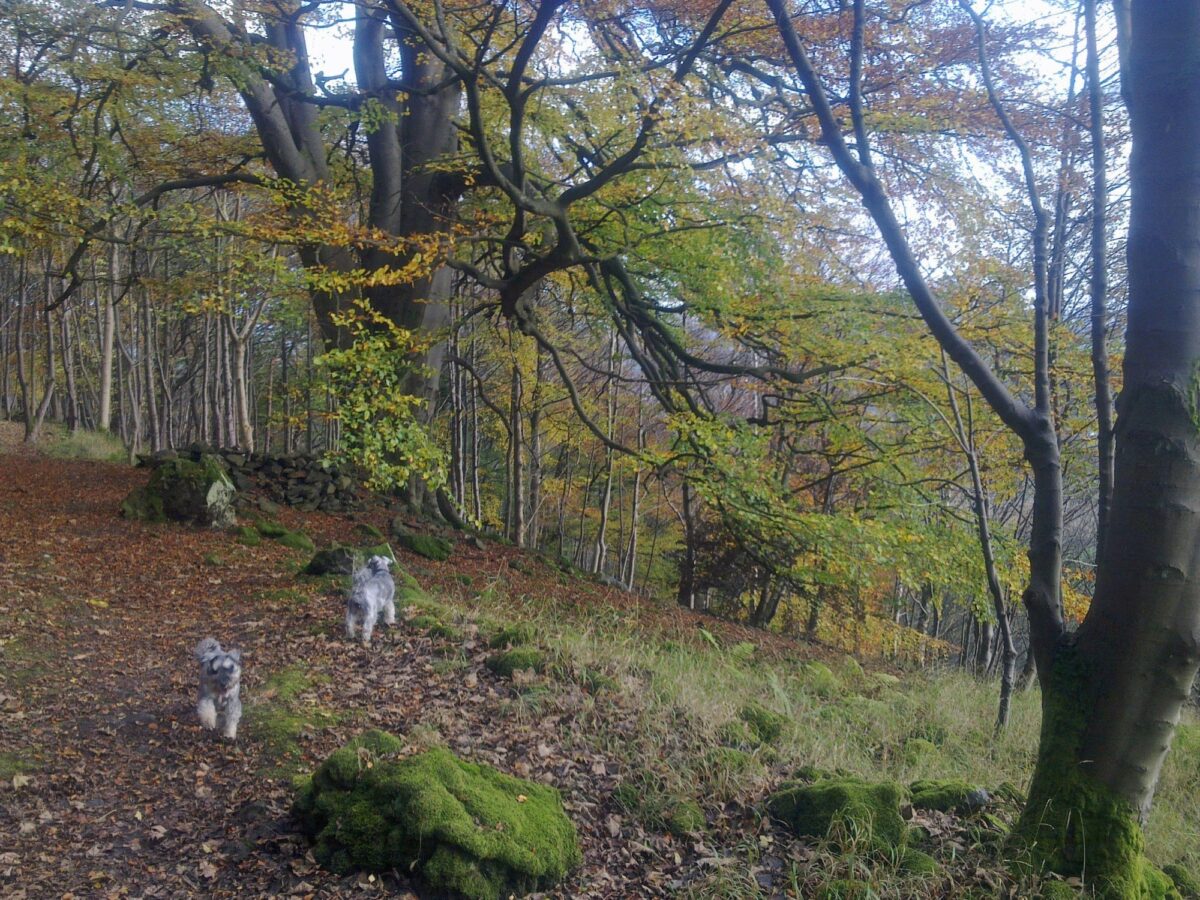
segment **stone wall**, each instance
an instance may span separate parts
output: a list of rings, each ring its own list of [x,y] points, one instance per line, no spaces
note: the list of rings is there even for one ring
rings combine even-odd
[[[250,454],[234,449],[214,449],[195,444],[183,449],[162,451],[156,454],[138,456],[139,466],[156,467],[165,460],[181,457],[197,460],[205,453],[216,455],[225,463],[235,487],[242,492],[257,490],[273,501],[303,509],[337,512],[359,509],[362,505],[362,490],[356,478],[345,470],[320,458],[302,454],[264,456],[260,454]]]

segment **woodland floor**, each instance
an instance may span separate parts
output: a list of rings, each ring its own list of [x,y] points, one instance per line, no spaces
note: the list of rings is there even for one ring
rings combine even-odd
[[[649,833],[620,815],[611,798],[620,762],[571,737],[569,708],[512,716],[513,686],[484,669],[485,646],[466,640],[462,666],[447,666],[436,642],[410,628],[389,629],[369,652],[340,638],[342,599],[332,587],[297,588],[298,555],[270,541],[250,549],[229,536],[181,526],[150,526],[117,517],[118,503],[148,472],[105,463],[51,459],[17,451],[11,443],[0,454],[0,760],[21,761],[14,781],[0,786],[0,897],[352,896],[410,890],[401,877],[338,879],[318,869],[289,816],[291,785],[268,744],[246,734],[230,745],[200,729],[193,711],[195,679],[192,649],[200,638],[215,634],[244,653],[243,696],[248,707],[269,698],[269,675],[298,666],[314,683],[303,698],[310,707],[340,713],[302,730],[297,768],[306,768],[366,726],[408,733],[415,723],[434,728],[453,750],[511,772],[556,784],[581,834],[586,864],[551,897],[643,897],[667,895],[682,887],[714,852],[702,842]],[[467,593],[465,584],[502,578],[517,591],[539,588],[566,604],[607,603],[649,628],[695,636],[697,617],[584,582],[563,589],[548,566],[512,563],[518,552],[489,542],[483,550],[461,541],[449,563],[435,564],[401,554],[400,562],[432,593]],[[279,520],[321,542],[350,537],[355,519],[283,510]],[[760,827],[757,818],[731,803],[726,834]],[[619,693],[595,712],[609,717],[619,734],[624,711]],[[775,652],[797,654],[796,644],[759,635]],[[705,627],[742,640],[741,630],[705,619]],[[383,527],[388,510],[378,509],[356,517]]]

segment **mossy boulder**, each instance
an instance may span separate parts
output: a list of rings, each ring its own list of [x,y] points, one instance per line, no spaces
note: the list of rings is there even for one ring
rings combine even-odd
[[[575,828],[565,814],[559,794],[552,788],[509,776],[487,766],[465,762],[441,747],[403,758],[401,740],[384,732],[366,733],[333,753],[300,788],[295,807],[303,829],[314,842],[314,855],[321,865],[338,873],[396,870],[414,873],[436,891],[456,896],[490,900],[551,886],[582,861]]]
[[[793,781],[784,783],[768,800],[768,810],[773,817],[785,824],[798,836],[822,839],[828,837],[840,844],[849,841],[862,842],[874,848],[894,848],[903,846],[907,837],[907,827],[899,810],[906,797],[905,788],[894,782],[871,782],[855,777],[847,776],[820,780],[811,784]]]
[[[911,805],[915,808],[947,812],[970,813],[985,808],[991,800],[989,793],[984,789],[958,779],[927,779],[913,782],[909,787],[911,798]]]
[[[758,702],[752,702],[739,709],[738,718],[746,724],[754,741],[759,744],[771,744],[779,739],[788,721],[786,717],[769,709]]]
[[[355,560],[353,548],[338,546],[317,550],[303,570],[303,574],[313,576],[336,575],[348,575],[352,572]]]
[[[453,550],[453,544],[450,540],[434,535],[409,531],[401,522],[395,521],[392,524],[392,533],[399,545],[420,556],[436,561],[444,561],[449,558]]]
[[[383,543],[361,548],[348,547],[338,544],[316,551],[304,569],[302,574],[318,577],[329,575],[351,575],[357,565],[374,556],[383,556],[394,561],[395,557],[389,545]],[[393,576],[398,579],[398,575]]]
[[[127,518],[153,522],[176,521],[216,528],[232,528],[236,523],[234,504],[236,492],[222,462],[216,457],[205,453],[197,461],[181,458],[165,459],[157,466],[146,485],[133,491],[121,504],[121,514]]]
[[[518,647],[507,651],[490,656],[485,663],[488,669],[500,676],[511,678],[514,672],[520,670],[532,670],[539,673],[544,670],[546,661],[544,655],[540,650],[530,647]]]

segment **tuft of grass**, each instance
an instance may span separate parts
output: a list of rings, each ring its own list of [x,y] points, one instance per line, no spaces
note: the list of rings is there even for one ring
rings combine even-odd
[[[120,438],[108,432],[82,430],[73,432],[58,424],[47,423],[39,444],[41,449],[46,455],[57,458],[93,460],[114,463],[125,463],[128,459],[127,450]]]

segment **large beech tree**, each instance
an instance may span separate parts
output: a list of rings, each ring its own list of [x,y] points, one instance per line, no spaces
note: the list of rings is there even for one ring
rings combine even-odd
[[[854,2],[849,74],[838,81],[846,87],[849,122],[844,124],[829,98],[829,76],[818,72],[805,49],[802,17],[796,18],[787,0],[767,0],[794,68],[820,122],[822,138],[878,227],[904,283],[931,332],[1022,442],[1035,479],[1030,584],[1023,597],[1031,618],[1031,639],[1043,693],[1043,722],[1038,762],[1018,834],[1034,862],[1085,877],[1103,897],[1166,896],[1167,881],[1144,860],[1141,831],[1172,736],[1198,667],[1200,632],[1200,368],[1200,161],[1194,149],[1200,139],[1200,7],[1187,0],[1116,0],[1123,84],[1132,126],[1132,207],[1128,246],[1129,288],[1124,384],[1117,409],[1115,483],[1092,607],[1078,631],[1069,634],[1064,627],[1060,598],[1062,494],[1057,445],[1051,409],[1044,285],[1036,291],[1036,392],[1032,407],[1019,400],[945,316],[916,259],[870,156],[862,87],[863,35],[868,12],[863,0]],[[1035,280],[1044,279],[1044,248],[1034,248]]]

